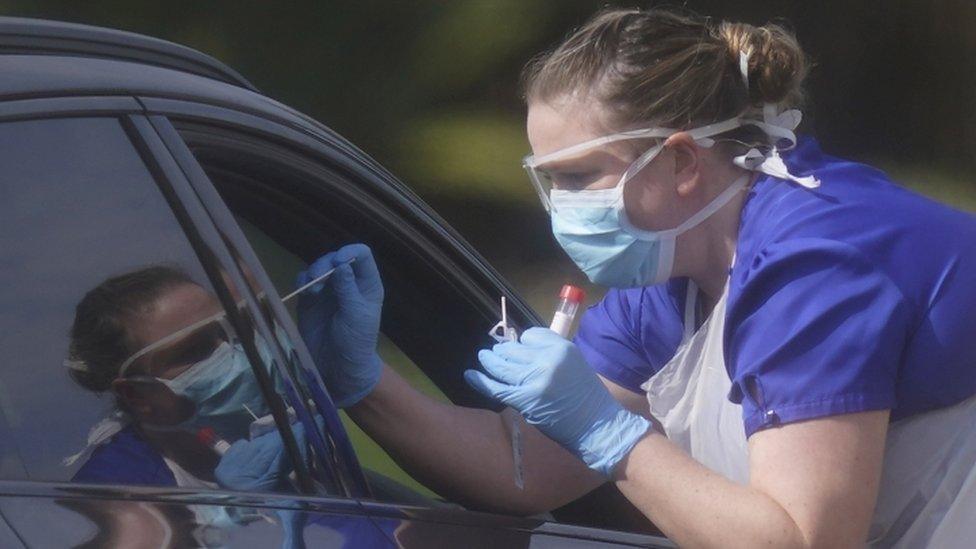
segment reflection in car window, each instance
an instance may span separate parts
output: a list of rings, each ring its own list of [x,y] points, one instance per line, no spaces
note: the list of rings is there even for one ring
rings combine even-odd
[[[205,274],[167,202],[117,119],[57,119],[0,123],[0,223],[5,265],[0,271],[0,347],[9,358],[0,369],[0,415],[5,421],[2,472],[6,478],[64,481],[293,491],[286,469],[270,484],[249,484],[247,467],[223,468],[228,482],[219,482],[222,459],[214,440],[224,440],[239,464],[251,461],[238,450],[253,437],[282,445],[272,420],[254,425],[254,417],[269,413],[248,359],[222,312]],[[258,337],[254,343],[263,367],[272,372],[266,346]],[[214,434],[210,439],[198,435],[204,427]]]
[[[268,272],[279,294],[285,294],[293,287],[297,274],[308,267],[305,263],[251,223],[239,218],[238,223]],[[345,412],[341,410],[340,415],[362,466],[369,471],[389,478],[429,497],[437,495],[401,469],[387,453],[353,422]],[[412,360],[388,338],[381,333],[377,350],[385,363],[395,370],[421,392],[444,402],[449,402],[448,398]],[[297,319],[293,300],[287,304],[293,319]],[[373,485],[384,481],[371,474]]]
[[[118,408],[92,431],[85,450],[69,459],[69,464],[84,457],[85,461],[72,480],[84,482],[122,482],[157,485],[206,486],[203,481],[215,482],[214,474],[221,457],[214,445],[251,438],[251,422],[270,413],[242,345],[233,332],[216,298],[184,273],[170,266],[153,266],[110,278],[86,293],[77,306],[70,339],[67,366],[73,379],[82,387],[97,393],[113,393]],[[124,457],[136,452],[144,457],[136,463]],[[120,462],[125,462],[128,478],[119,473]],[[267,357],[266,344],[259,340],[257,345]]]
[[[284,295],[295,288],[296,275],[307,267],[307,262],[295,253],[300,244],[290,239],[284,234],[272,234],[247,221],[241,214],[241,210],[260,212],[263,227],[280,227],[303,222],[287,211],[276,208],[274,203],[260,200],[244,203],[249,193],[261,194],[302,184],[299,177],[290,178],[293,168],[284,163],[278,163],[278,159],[263,158],[252,153],[246,155],[247,165],[236,164],[234,152],[219,153],[222,161],[218,163],[211,162],[210,150],[203,154],[191,142],[191,147],[202,167],[237,217],[237,221],[280,295]],[[385,494],[395,492],[397,500],[409,499],[412,492],[430,499],[437,495],[407,474],[374,442],[351,421],[345,413],[341,412],[343,423],[375,493],[380,500]],[[389,338],[381,334],[379,348],[380,357],[420,390],[444,402],[449,400],[433,381]],[[317,256],[338,247],[341,242],[348,242],[357,240],[356,234],[322,235],[312,255]],[[352,231],[366,220],[346,224],[346,229]],[[312,236],[320,227],[309,227],[308,236]],[[294,303],[288,303],[288,310],[295,316]],[[429,500],[413,499],[414,503]],[[236,157],[243,163],[244,155]]]

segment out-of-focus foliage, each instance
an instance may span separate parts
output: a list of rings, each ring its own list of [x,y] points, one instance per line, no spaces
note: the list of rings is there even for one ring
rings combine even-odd
[[[547,222],[518,164],[528,149],[517,83],[521,67],[531,56],[551,46],[604,5],[604,0],[457,0],[290,2],[187,1],[141,2],[114,0],[0,0],[2,14],[50,18],[126,29],[188,45],[220,59],[240,71],[266,93],[325,122],[389,167],[465,234],[488,258],[531,294],[547,295],[565,279],[577,277],[547,234]],[[921,2],[913,0],[829,0],[773,3],[755,0],[690,0],[679,5],[711,16],[760,24],[771,20],[792,26],[814,62],[804,129],[817,135],[828,152],[856,159],[874,159],[883,167],[890,167],[903,183],[963,208],[974,208],[976,160],[976,34],[969,29],[976,18],[976,3],[960,0]],[[541,272],[557,272],[540,287],[534,277]],[[649,5],[645,2],[609,2],[613,5]],[[532,300],[545,311],[548,297]]]

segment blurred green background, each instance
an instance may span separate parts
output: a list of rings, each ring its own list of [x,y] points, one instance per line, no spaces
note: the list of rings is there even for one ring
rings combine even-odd
[[[528,147],[524,132],[524,109],[516,87],[521,67],[533,55],[550,47],[604,5],[647,6],[647,2],[610,2],[589,0],[395,1],[366,0],[325,2],[188,1],[146,2],[107,0],[0,0],[0,13],[117,27],[184,44],[216,57],[236,69],[268,95],[309,114],[339,132],[398,175],[457,229],[526,296],[544,318],[549,316],[557,289],[565,282],[583,283],[583,278],[559,250],[549,232],[548,221],[519,164]],[[976,32],[976,2],[907,0],[784,2],[690,0],[680,5],[708,15],[760,24],[770,21],[785,22],[794,29],[815,64],[808,82],[810,100],[801,130],[816,135],[827,153],[872,163],[888,171],[898,181],[959,208],[976,210]],[[364,434],[353,432],[358,445],[367,443]],[[590,287],[590,302],[602,292]],[[393,472],[389,463],[375,467]]]
[[[147,2],[108,0],[0,0],[2,14],[48,18],[127,29],[187,45],[219,58],[242,73],[268,95],[309,114],[338,131],[398,175],[462,233],[547,317],[557,288],[564,282],[583,280],[558,249],[519,163],[528,148],[523,129],[524,108],[517,91],[518,72],[530,56],[550,47],[607,2],[595,0],[503,0],[409,1],[349,0],[330,2],[183,1]],[[706,15],[760,24],[772,20],[792,25],[815,64],[809,79],[810,104],[805,110],[804,130],[819,137],[826,152],[875,163],[904,183],[961,208],[976,209],[976,66],[972,61],[976,55],[976,2],[919,0],[784,2],[690,0],[680,4]],[[647,6],[648,2],[608,2],[614,6]]]

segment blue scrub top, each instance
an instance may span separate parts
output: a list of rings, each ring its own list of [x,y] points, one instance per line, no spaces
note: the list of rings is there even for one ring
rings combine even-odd
[[[890,409],[892,421],[958,403],[976,392],[976,218],[899,187],[876,169],[823,154],[814,140],[807,137],[783,157],[793,175],[816,175],[822,185],[814,191],[762,174],[750,190],[741,215],[735,262],[730,273],[724,340],[726,367],[733,386],[727,398],[742,405],[746,435],[780,424],[846,413]],[[635,392],[673,357],[682,339],[686,279],[674,279],[662,285],[611,291],[584,315],[576,341],[592,367],[603,376]]]
[[[158,486],[176,486],[175,477],[157,450],[138,434],[134,427],[128,426],[115,435],[111,440],[94,448],[90,457],[73,476],[72,482],[104,484],[116,484]]]

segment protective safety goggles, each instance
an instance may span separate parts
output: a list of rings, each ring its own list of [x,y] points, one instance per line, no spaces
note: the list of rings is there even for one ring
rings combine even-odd
[[[235,339],[233,329],[223,311],[191,324],[170,334],[134,353],[121,364],[118,376],[124,377],[129,367],[136,361],[145,356],[152,354],[149,361],[154,371],[149,373],[157,377],[166,377],[165,373],[158,371],[163,369],[171,375],[177,375],[194,364],[208,358],[217,348],[221,342],[233,343]],[[325,280],[335,272],[333,268],[281,298],[282,303],[286,303],[300,294]],[[239,308],[244,306],[245,300],[236,303]],[[69,367],[77,367],[69,363]]]
[[[147,356],[148,371],[144,373],[154,377],[168,378],[173,377],[192,366],[209,358],[223,342],[233,343],[236,338],[225,313],[221,312],[189,325],[158,340],[137,351],[124,361],[120,367],[119,377],[124,377],[128,369],[138,360]]]
[[[545,210],[550,214],[556,210],[550,195],[554,190],[565,191],[554,184],[554,179],[547,167],[551,167],[552,163],[576,157],[596,148],[620,141],[640,139],[665,139],[682,130],[658,127],[650,127],[612,134],[600,137],[540,156],[528,155],[523,160],[523,167],[527,172]],[[692,129],[686,131],[695,142],[704,147],[710,147],[715,143],[710,137],[747,125],[755,126],[779,141],[787,148],[795,146],[796,138],[792,131],[799,122],[799,111],[787,111],[779,115],[764,108],[764,121],[741,117],[737,117]],[[579,195],[581,204],[598,195],[618,194],[624,183],[643,169],[660,151],[664,144],[659,143],[642,154],[628,167],[615,186],[609,189],[565,189],[566,192]],[[790,120],[771,120],[771,117],[782,117],[789,114]],[[796,112],[796,122],[791,118]],[[792,126],[787,129],[786,124]]]

